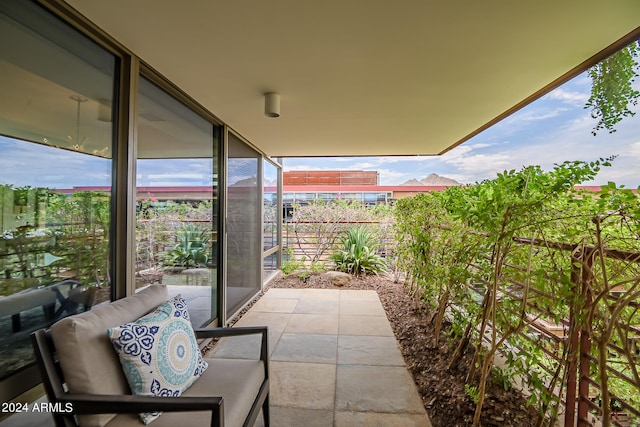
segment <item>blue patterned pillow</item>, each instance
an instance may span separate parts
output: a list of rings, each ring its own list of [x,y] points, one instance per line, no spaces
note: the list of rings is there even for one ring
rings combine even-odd
[[[179,295],[159,305],[156,309],[133,322],[109,329],[108,333],[122,365],[123,370],[133,394],[157,396],[178,396],[199,378],[208,367],[207,362],[203,360],[189,317],[186,301]],[[147,425],[162,413],[140,413],[141,420]]]

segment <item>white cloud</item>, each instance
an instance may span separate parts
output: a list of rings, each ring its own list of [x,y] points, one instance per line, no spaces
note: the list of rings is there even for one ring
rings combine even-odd
[[[384,185],[392,185],[399,184],[405,182],[412,177],[403,172],[395,171],[397,170],[383,168],[378,170],[380,178],[380,183],[389,183],[387,184],[381,184]]]
[[[362,161],[352,164],[345,168],[348,170],[370,170],[378,168],[384,162],[372,162]]]
[[[86,155],[71,151],[63,150],[0,137],[0,182],[17,186],[25,186],[53,188],[69,188],[75,185],[111,185],[111,160]],[[26,169],[30,173],[23,173]]]
[[[465,184],[469,184],[477,182],[482,180],[470,174],[469,174],[447,173],[443,175],[440,175],[454,180],[460,183]]]
[[[616,161],[611,168],[603,168],[593,182],[593,184],[598,185],[604,184],[608,182],[615,182],[618,186],[623,185],[628,188],[639,188],[637,172],[632,169],[624,167],[618,162]]]
[[[389,163],[412,162],[423,163],[421,162],[427,161],[431,159],[437,159],[439,156],[425,156],[418,155],[414,156],[390,156],[380,157],[382,163],[388,164]]]
[[[322,168],[315,165],[307,164],[303,163],[295,164],[290,164],[293,160],[285,159],[283,167],[283,170],[288,171],[302,171],[330,169],[335,169],[335,167],[328,167]]]
[[[494,143],[471,143],[466,146],[475,149],[486,148],[497,145]]]
[[[442,156],[441,161],[446,164],[451,166],[455,169],[446,175],[446,176],[464,183],[479,181],[488,177],[493,177],[498,173],[509,167],[512,163],[511,155],[506,152],[482,153],[475,152],[478,148],[482,148],[492,146],[492,144],[472,144],[464,145],[459,146]]]
[[[452,159],[443,160],[453,165],[463,172],[472,173],[476,176],[485,176],[488,174],[496,173],[509,167],[512,163],[512,159],[510,155],[499,153],[494,154],[478,154],[467,156],[462,156]]]
[[[442,155],[441,159],[445,160],[450,159],[452,159],[464,156],[466,154],[471,152],[474,148],[473,144],[462,144]]]
[[[630,144],[629,149],[627,154],[636,161],[640,161],[640,141]]]
[[[335,157],[330,159],[333,161],[336,162],[349,162],[353,161],[353,158],[349,157]]]
[[[572,91],[562,88],[558,88],[543,97],[543,99],[557,100],[575,106],[581,107],[587,102],[589,98],[589,94],[584,92]]]
[[[567,108],[556,108],[549,110],[527,111],[517,116],[517,121],[521,123],[536,121],[541,121],[546,120],[557,117],[568,110]]]
[[[588,114],[583,115],[585,116],[581,116],[569,121],[566,127],[567,132],[569,132],[573,135],[587,136],[593,139],[593,135],[591,133],[597,122]],[[606,131],[600,131],[600,133],[606,133]]]

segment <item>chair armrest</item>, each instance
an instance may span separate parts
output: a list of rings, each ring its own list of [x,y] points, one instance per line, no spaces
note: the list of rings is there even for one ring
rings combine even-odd
[[[198,328],[194,329],[197,339],[214,338],[255,334],[261,334],[266,336],[268,331],[268,326],[251,326],[249,327],[228,327],[206,328]]]
[[[197,339],[218,338],[257,334],[262,334],[261,339],[260,360],[263,361],[265,370],[265,382],[268,378],[268,326],[251,326],[249,327],[229,327],[207,328],[198,328],[194,330]]]
[[[74,394],[68,393],[61,396],[58,401],[62,405],[60,409],[65,412],[69,403],[70,409],[74,414],[129,413],[158,412],[212,411],[211,427],[223,426],[224,403],[222,397],[194,397],[190,396],[170,397],[163,397],[132,395],[108,395]]]

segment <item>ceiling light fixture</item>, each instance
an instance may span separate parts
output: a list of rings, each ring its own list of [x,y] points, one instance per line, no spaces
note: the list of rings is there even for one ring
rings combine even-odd
[[[83,150],[83,144],[87,138],[85,136],[80,142],[80,117],[81,103],[86,102],[88,99],[82,96],[73,94],[69,97],[77,102],[76,121],[76,129],[75,140],[72,136],[68,136],[69,147],[76,151],[80,151]]]
[[[110,99],[100,98],[102,99],[98,99],[98,121],[105,122],[112,122],[112,104]]]
[[[265,93],[265,115],[268,117],[276,118],[280,116],[280,95],[277,93],[272,92],[268,93]]]

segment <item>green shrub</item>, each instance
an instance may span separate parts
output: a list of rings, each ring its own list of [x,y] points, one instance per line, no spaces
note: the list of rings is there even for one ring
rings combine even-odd
[[[372,234],[363,227],[358,226],[348,228],[346,236],[342,240],[343,248],[332,255],[331,259],[336,264],[336,269],[345,272],[356,275],[365,275],[368,273],[378,274],[382,272],[387,272],[387,268],[385,260],[375,252],[377,245]]]
[[[479,400],[479,391],[477,386],[473,386],[469,384],[465,384],[464,388],[467,395],[474,403],[475,404],[477,404]]]
[[[292,248],[289,247],[284,250],[286,257],[282,264],[281,269],[284,274],[290,274],[305,267],[306,256],[302,256],[300,260],[296,260],[295,257],[294,252]]]

